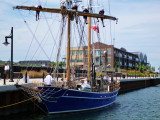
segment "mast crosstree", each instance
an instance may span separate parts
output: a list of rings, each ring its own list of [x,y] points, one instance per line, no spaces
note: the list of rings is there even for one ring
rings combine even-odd
[[[53,13],[68,14],[80,16],[86,16],[96,18],[100,18],[112,20],[119,20],[115,17],[109,16],[108,15],[104,15],[89,13],[85,13],[80,11],[68,10],[66,8],[66,10],[58,8],[44,8],[40,9],[32,6],[16,6],[12,8],[17,9],[21,9],[26,10],[39,11]]]

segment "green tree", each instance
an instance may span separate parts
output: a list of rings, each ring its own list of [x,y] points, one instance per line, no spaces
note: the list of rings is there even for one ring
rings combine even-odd
[[[140,62],[139,65],[139,71],[141,71],[142,66]]]
[[[151,72],[151,66],[149,66],[148,70],[149,68],[149,72]]]
[[[115,68],[117,68],[117,61],[115,61],[114,64]]]
[[[151,71],[154,72],[155,71],[155,67],[151,67]]]
[[[61,62],[63,61],[59,62],[59,67],[62,68],[65,64],[65,62]]]
[[[120,70],[120,61],[119,59],[118,67]]]
[[[56,64],[53,60],[53,62],[51,62],[51,66],[54,68]]]
[[[144,65],[143,64],[142,67],[141,66],[143,73],[145,69]]]
[[[146,66],[146,71],[148,71],[148,63]]]
[[[136,63],[135,66],[135,70],[138,70],[138,63]]]

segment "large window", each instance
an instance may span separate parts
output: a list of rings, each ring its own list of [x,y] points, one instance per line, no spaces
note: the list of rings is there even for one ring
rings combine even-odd
[[[103,50],[95,50],[95,55],[98,56],[103,56],[104,52]]]
[[[75,59],[71,59],[70,62],[75,62]]]
[[[85,62],[88,63],[88,58],[85,58]]]
[[[76,55],[76,51],[71,51],[70,55],[71,54],[72,55]]]
[[[111,57],[108,57],[107,60],[108,63],[111,63]]]
[[[83,62],[83,59],[77,59],[77,62]]]
[[[111,53],[111,49],[107,49],[107,54],[110,55]]]
[[[96,57],[96,64],[99,64],[100,62],[100,58],[98,57]]]
[[[83,51],[79,51],[79,55],[83,55]]]
[[[88,55],[88,50],[85,50],[85,55]]]

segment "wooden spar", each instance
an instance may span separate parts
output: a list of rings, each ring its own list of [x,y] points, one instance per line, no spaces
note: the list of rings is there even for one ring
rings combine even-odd
[[[48,12],[53,13],[68,14],[80,16],[86,16],[96,18],[100,18],[112,20],[119,20],[115,17],[104,15],[89,13],[84,13],[79,11],[69,10],[65,10],[58,8],[44,8],[40,9],[33,6],[16,6],[12,8],[16,9],[20,9],[27,10],[37,11]]]
[[[70,14],[68,14],[68,35],[67,48],[67,81],[70,81]]]
[[[90,77],[91,73],[91,17],[89,17],[88,20],[88,76],[87,74],[88,78],[87,78],[91,83],[91,75]]]

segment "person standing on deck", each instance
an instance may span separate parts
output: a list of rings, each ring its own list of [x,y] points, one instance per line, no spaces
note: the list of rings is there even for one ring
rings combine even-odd
[[[9,66],[6,62],[4,68],[6,79],[7,80],[8,80],[9,72]]]
[[[51,86],[52,81],[53,79],[50,73],[49,72],[45,79],[45,84],[43,85],[47,86]]]

